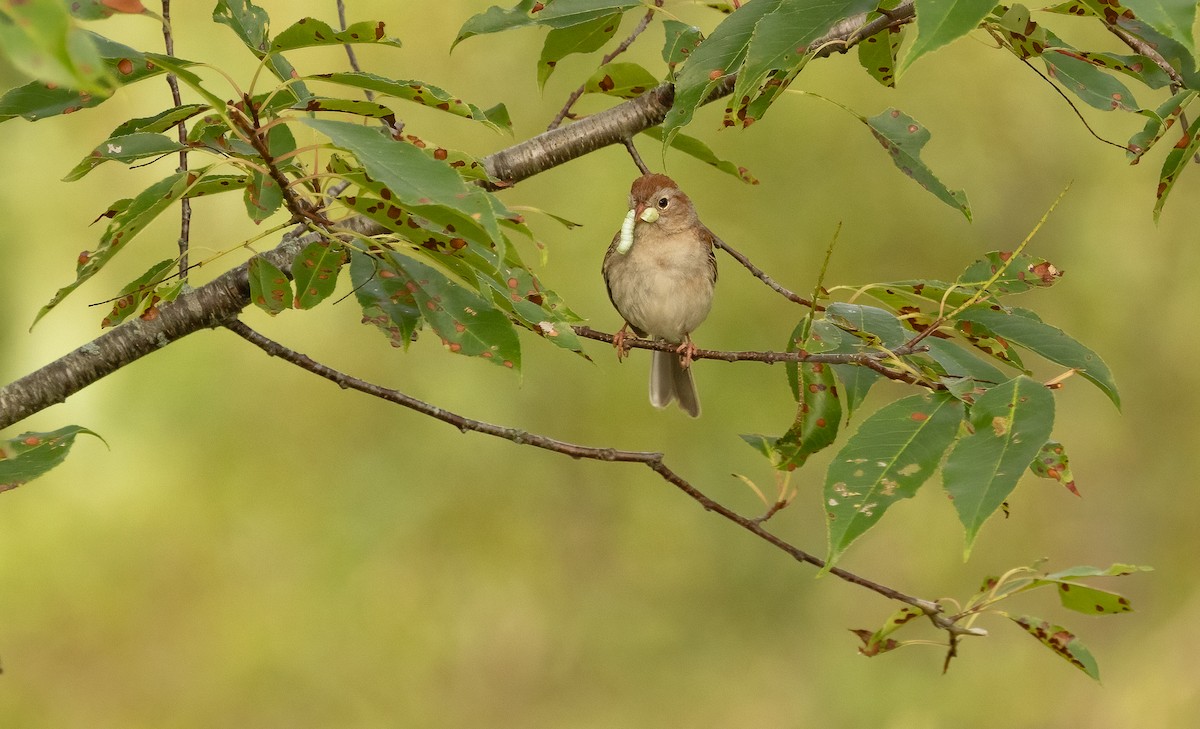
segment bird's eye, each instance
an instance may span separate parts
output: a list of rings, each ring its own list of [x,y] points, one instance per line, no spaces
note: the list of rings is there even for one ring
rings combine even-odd
[[[658,199],[657,203],[658,209],[667,209],[669,202],[669,198],[664,196]]]

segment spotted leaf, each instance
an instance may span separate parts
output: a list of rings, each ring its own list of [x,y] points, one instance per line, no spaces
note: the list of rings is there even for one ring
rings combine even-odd
[[[415,339],[423,321],[415,298],[406,278],[399,277],[391,266],[381,265],[379,258],[352,249],[350,269],[351,281],[358,301],[363,310],[363,323],[372,324],[387,336],[393,347],[407,349],[409,343]]]
[[[92,170],[107,161],[113,160],[128,164],[147,158],[159,157],[184,148],[177,140],[161,134],[141,132],[111,137],[100,144],[74,167],[62,180],[73,181],[80,179]]]
[[[122,288],[108,315],[101,321],[101,328],[107,328],[118,324],[133,316],[141,316],[152,306],[156,305],[161,299],[155,289],[172,273],[176,263],[176,259],[167,259],[153,265],[143,274]]]
[[[966,550],[968,554],[981,526],[1003,504],[1050,435],[1054,417],[1054,398],[1048,389],[1028,377],[1020,376],[993,387],[976,399],[968,417],[973,432],[960,440],[947,458],[943,470],[944,486],[966,531]]]
[[[827,564],[832,565],[851,543],[875,525],[892,505],[903,499],[911,498],[936,470],[941,459],[954,440],[963,416],[963,403],[947,393],[927,393],[907,397],[889,404],[866,418],[829,465],[824,486],[824,499],[827,518],[828,550]]]
[[[1138,111],[1137,103],[1129,89],[1117,79],[1101,70],[1090,62],[1076,57],[1068,52],[1047,52],[1040,57],[1046,67],[1048,75],[1089,105],[1095,108],[1106,111],[1117,110]]]
[[[870,76],[885,87],[895,87],[895,82],[897,55],[903,36],[904,26],[888,28],[862,40],[857,49],[859,63]],[[879,5],[884,9],[890,10],[899,4],[899,0],[886,0]],[[880,13],[872,11],[866,18],[867,22],[880,17]]]
[[[338,275],[348,256],[343,245],[322,240],[307,244],[296,256],[292,265],[292,278],[295,285],[295,295],[292,305],[298,309],[311,309],[332,294],[336,286]]]
[[[78,434],[82,433],[101,438],[96,433],[80,426],[71,425],[51,432],[26,432],[12,439],[0,441],[0,492],[15,488],[43,475],[64,461]]]
[[[1057,655],[1084,672],[1093,679],[1099,681],[1099,672],[1098,665],[1090,652],[1078,639],[1074,634],[1062,627],[1029,615],[1015,616],[1005,613],[1000,613],[1008,618]]]
[[[256,256],[249,261],[248,273],[251,301],[273,317],[293,305],[293,297],[291,282],[279,268],[262,256]]]
[[[516,369],[520,368],[520,347],[517,335],[507,317],[484,298],[449,279],[437,269],[407,257],[390,253],[382,253],[379,258],[379,275],[389,272],[411,293],[421,315],[439,337],[449,351],[471,356],[481,357],[501,366]]]
[[[1172,149],[1168,153],[1161,168],[1159,182],[1156,192],[1156,201],[1153,214],[1157,222],[1168,197],[1179,177],[1187,167],[1200,149],[1200,117],[1193,120]]]
[[[543,87],[559,62],[568,55],[590,53],[603,47],[614,35],[620,23],[622,17],[619,12],[594,18],[583,23],[561,28],[552,28],[546,37],[541,56],[537,65],[537,76],[539,87]]]
[[[739,179],[748,184],[754,185],[759,184],[759,180],[751,174],[747,168],[736,165],[732,162],[719,158],[707,144],[696,138],[680,133],[671,140],[670,147],[676,149]],[[661,127],[653,127],[642,132],[659,141],[663,141],[663,132]]]
[[[940,200],[962,212],[967,219],[971,220],[971,211],[965,193],[961,190],[952,190],[944,185],[920,158],[921,151],[931,137],[929,130],[898,109],[891,108],[869,119],[860,117],[875,137],[888,152],[897,168],[910,177]]]
[[[703,34],[699,28],[673,19],[664,19],[663,24],[665,41],[662,53],[662,58],[672,69],[687,58],[703,40]]]
[[[640,96],[658,85],[659,81],[648,71],[639,64],[626,62],[604,64],[584,84],[586,93],[600,93],[622,98],[634,98]]]
[[[444,89],[416,80],[392,79],[365,72],[339,72],[315,75],[310,78],[359,89],[415,103],[465,118],[482,122],[497,130],[512,131],[511,121],[503,104],[486,110],[458,98]]]
[[[1181,90],[1169,98],[1153,111],[1144,110],[1140,113],[1149,118],[1142,131],[1132,136],[1127,145],[1127,156],[1131,164],[1137,164],[1145,153],[1156,144],[1181,117],[1186,106],[1198,96],[1198,92],[1189,90]]]
[[[302,18],[277,35],[271,42],[268,51],[273,54],[300,48],[334,45],[374,43],[396,47],[400,47],[400,41],[385,34],[384,22],[364,21],[351,24],[344,30],[335,30],[325,22],[312,18]]]
[[[1069,459],[1062,444],[1056,441],[1048,441],[1041,449],[1034,461],[1030,465],[1030,469],[1036,476],[1056,481],[1077,496],[1081,495],[1077,488],[1069,463]]]

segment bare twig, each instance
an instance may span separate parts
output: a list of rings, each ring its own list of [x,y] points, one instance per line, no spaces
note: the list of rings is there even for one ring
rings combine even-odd
[[[761,538],[800,562],[825,570],[825,561],[766,530],[759,519],[745,517],[709,497],[665,464],[664,454],[658,452],[625,450],[576,444],[543,435],[473,419],[428,403],[396,390],[378,385],[338,371],[276,342],[255,331],[235,318],[225,324],[228,329],[265,352],[330,381],[345,389],[353,389],[402,406],[450,424],[464,432],[475,432],[578,458],[610,462],[641,463],[697,502],[707,511],[713,512]],[[838,567],[829,567],[828,572],[845,581],[872,591],[886,598],[919,608],[939,627],[954,636],[983,634],[977,629],[960,626],[946,616],[937,602],[912,596]]]
[[[361,72],[356,53],[352,45],[347,43],[343,46],[346,53],[349,64],[353,71],[357,72]],[[336,4],[340,30],[344,31],[347,27],[346,14],[344,0],[336,0]],[[365,98],[370,101],[374,101],[374,93],[369,89],[364,89]]]
[[[631,33],[611,52],[603,56],[599,65],[603,66],[628,49],[637,37],[646,30],[654,15],[656,9],[650,9],[645,15]],[[566,102],[547,127],[547,132],[560,126],[565,119],[573,116],[571,109],[574,105],[585,92],[586,85],[581,85],[570,94]],[[662,7],[663,0],[654,0],[655,8]]]
[[[650,171],[637,150],[632,138],[627,138],[624,142],[626,148],[633,160],[635,164],[639,169],[643,175],[650,174]]]
[[[180,234],[178,240],[179,259],[178,264],[178,274],[185,282],[189,268],[188,258],[190,241],[190,225],[192,213],[190,199],[184,196],[180,201]],[[162,28],[166,56],[174,56],[174,41],[171,25],[170,0],[162,0]],[[177,123],[177,134],[179,143],[186,146],[178,152],[179,161],[177,172],[186,172],[188,168],[187,148],[187,129],[184,120]],[[166,80],[171,92],[173,104],[177,107],[182,104],[181,95],[177,78],[173,73],[167,73]]]
[[[824,307],[784,287],[750,261],[747,257],[731,247],[721,239],[714,235],[715,246],[726,252],[770,288],[793,302],[819,311],[824,310]]]
[[[691,358],[733,362],[751,361],[772,364],[779,362],[799,362],[829,364],[847,364],[867,367],[890,379],[935,390],[944,390],[945,386],[940,383],[927,381],[910,372],[889,367],[884,363],[892,358],[924,351],[920,346],[914,346],[876,352],[834,353],[824,353],[761,351],[732,351],[696,349]],[[626,336],[622,341],[624,349],[644,349],[668,352],[677,352],[678,344]],[[572,328],[578,336],[585,338],[612,344],[616,335],[598,331],[586,326],[577,325]]]

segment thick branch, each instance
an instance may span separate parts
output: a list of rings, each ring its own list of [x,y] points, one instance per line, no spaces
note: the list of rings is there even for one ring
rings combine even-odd
[[[181,294],[175,301],[161,305],[152,317],[127,322],[89,343],[0,390],[0,429],[63,400],[116,370],[188,334],[225,323],[250,303],[246,263],[204,286]],[[674,99],[672,85],[665,83],[645,94],[563,128],[554,129],[482,159],[488,172],[507,186],[611,144],[623,144],[625,139],[662,122]],[[912,0],[863,26],[864,15],[849,19],[813,44],[818,56],[845,51],[867,36],[892,24],[907,22],[912,16]],[[289,271],[296,251],[316,237],[288,238],[267,255],[280,270]],[[731,75],[721,79],[705,102],[730,94],[736,77]]]

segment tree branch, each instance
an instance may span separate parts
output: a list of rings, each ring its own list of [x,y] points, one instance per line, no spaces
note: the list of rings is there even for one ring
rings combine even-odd
[[[260,334],[239,320],[233,319],[225,323],[226,328],[273,357],[277,357],[346,389],[352,389],[402,406],[452,425],[464,432],[475,432],[574,457],[609,462],[641,463],[686,494],[705,509],[734,523],[788,554],[796,560],[823,569],[827,566],[825,561],[794,545],[764,528],[760,519],[745,517],[709,497],[669,467],[662,453],[580,445],[515,428],[510,428],[470,418],[423,401],[396,390],[371,383],[333,369]],[[847,582],[870,590],[882,596],[920,609],[939,628],[947,631],[953,636],[987,634],[978,629],[961,626],[944,614],[938,602],[912,596],[838,567],[829,567],[829,573]]]
[[[226,323],[249,304],[248,264],[242,264],[202,287],[184,292],[175,300],[156,308],[146,317],[124,323],[61,358],[0,389],[0,428],[7,427],[72,395],[118,369],[190,333]],[[554,129],[483,158],[485,169],[505,187],[611,144],[624,144],[624,140],[663,121],[674,100],[673,86],[664,83],[641,96],[567,126]],[[845,20],[813,45],[818,56],[847,51],[862,39],[889,26],[912,20],[913,2],[909,0],[883,16],[863,25],[865,14]],[[262,254],[282,271],[290,271],[292,259],[302,246],[319,238],[315,233],[298,237],[289,234],[273,251]],[[717,84],[705,103],[730,94],[737,76],[729,74]],[[342,227],[369,229],[367,221],[352,218]],[[781,294],[788,290],[774,286]],[[876,362],[864,366],[884,366]]]

